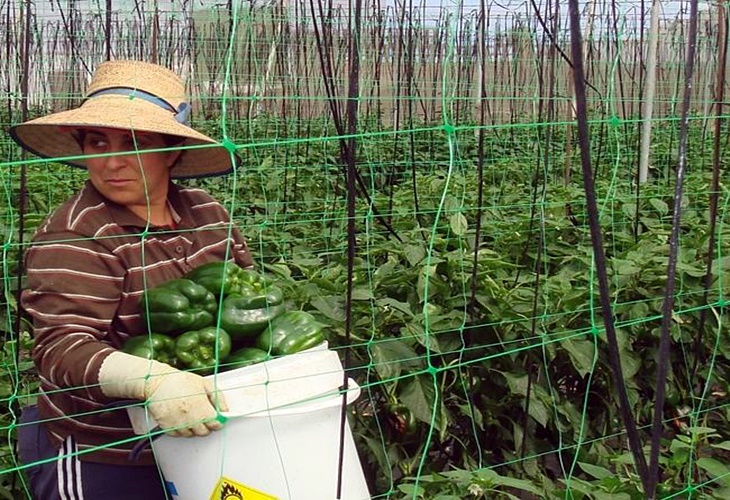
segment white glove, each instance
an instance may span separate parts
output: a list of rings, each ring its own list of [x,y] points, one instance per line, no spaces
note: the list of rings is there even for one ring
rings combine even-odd
[[[170,435],[187,437],[208,435],[211,430],[219,430],[223,425],[215,418],[218,414],[215,404],[220,412],[229,411],[222,392],[214,391],[209,381],[198,375],[178,370],[164,363],[135,356],[116,350],[103,361],[99,374],[99,381],[102,392],[109,398],[128,398],[147,401],[147,408],[160,427]]]

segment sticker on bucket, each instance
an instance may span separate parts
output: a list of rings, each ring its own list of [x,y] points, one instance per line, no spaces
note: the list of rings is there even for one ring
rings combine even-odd
[[[221,477],[213,491],[210,500],[278,500],[278,498],[249,487],[225,477]]]

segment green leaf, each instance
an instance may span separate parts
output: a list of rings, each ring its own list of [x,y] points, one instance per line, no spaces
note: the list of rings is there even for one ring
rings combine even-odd
[[[546,426],[550,418],[550,413],[545,403],[537,397],[536,393],[540,386],[533,385],[529,404],[528,413],[531,417],[543,426]],[[527,375],[516,375],[506,372],[501,372],[506,379],[511,392],[516,395],[525,397],[527,393],[528,379]]]
[[[414,338],[418,343],[437,353],[441,353],[442,351],[437,337],[432,333],[427,334],[424,328],[420,325],[411,322],[402,327],[400,331],[402,336]]]
[[[600,480],[609,477],[613,477],[614,473],[607,469],[603,467],[583,462],[578,462],[578,464],[584,472],[595,478]]]
[[[412,498],[422,498],[426,491],[421,487],[416,488],[415,485],[407,484],[398,484],[398,489],[402,492],[408,495]]]
[[[433,424],[439,429],[439,423],[438,414],[434,417],[432,410],[436,400],[434,383],[431,377],[425,376],[416,376],[405,383],[400,387],[399,398],[410,410],[417,419],[430,425]]]
[[[365,301],[373,299],[372,291],[369,287],[363,286],[353,287],[352,294],[352,299],[355,300]]]
[[[730,498],[730,487],[721,487],[717,488],[712,489],[712,498],[721,499],[725,499]]]
[[[381,379],[386,380],[399,377],[403,370],[414,369],[421,369],[423,365],[423,361],[415,351],[402,341],[397,339],[384,339],[371,344],[370,350],[373,364],[376,371]]]
[[[338,287],[330,280],[325,278],[317,277],[312,277],[309,281],[309,285],[313,284],[315,285],[324,292],[334,292],[338,290]]]
[[[265,172],[268,177],[275,169],[273,168],[274,164],[274,160],[272,156],[268,154],[261,162],[259,166],[259,170]]]
[[[730,451],[730,441],[722,441],[724,442],[710,445],[714,448]]]
[[[730,470],[726,464],[716,459],[708,457],[703,457],[696,460],[696,465],[703,470],[708,473],[711,478],[719,480],[724,484],[730,483]]]
[[[338,296],[330,296],[326,297],[314,297],[309,303],[325,316],[336,321],[344,322],[346,319],[346,314],[344,304],[344,299]]]
[[[627,493],[621,492],[605,492],[598,490],[600,491],[594,491],[591,496],[593,500],[631,500],[631,495]]]
[[[437,273],[437,265],[430,265],[428,266],[423,266],[418,274],[418,278],[416,287],[416,291],[420,302],[424,302],[439,294],[439,290],[438,283],[436,279]],[[428,287],[428,297],[426,297],[426,290]]]
[[[629,380],[633,378],[642,366],[641,359],[633,352],[625,350],[620,350],[620,358],[623,376],[625,380]]]
[[[649,315],[649,305],[645,302],[636,302],[629,307],[628,311],[628,315],[630,319],[642,319]]]
[[[560,345],[568,351],[573,366],[580,375],[582,377],[593,370],[594,360],[596,348],[593,342],[586,340],[568,338],[560,342]]]
[[[560,478],[558,481],[570,487],[571,494],[568,498],[574,497],[576,491],[584,494],[588,498],[592,498],[592,496],[595,492],[595,487],[591,484],[578,478],[573,477],[568,483],[565,479]]]
[[[518,375],[508,372],[499,372],[504,376],[506,380],[511,393],[515,395],[522,396],[526,396],[528,383],[528,378],[526,374],[522,374]]]
[[[701,426],[693,426],[688,428],[688,431],[696,436],[699,436],[711,434],[714,434],[718,431],[714,428]]]
[[[491,478],[492,484],[500,486],[506,486],[506,487],[518,489],[532,493],[540,497],[546,492],[536,486],[530,481],[501,475],[497,475]]]
[[[676,265],[676,269],[692,277],[702,277],[706,275],[705,269],[686,263],[678,262]]]
[[[280,278],[284,279],[289,282],[293,281],[292,278],[291,269],[287,265],[282,263],[278,263],[268,264],[264,263],[264,269]]]
[[[496,473],[490,469],[485,469],[474,472],[462,469],[456,469],[442,472],[439,475],[449,480],[450,483],[468,483],[473,481],[473,477],[480,477],[484,475],[491,479],[491,477],[496,476]]]
[[[512,424],[512,434],[513,442],[520,445],[523,443],[524,437],[524,430],[517,422],[513,421]]]
[[[528,411],[528,414],[537,422],[544,427],[546,427],[549,421],[551,415],[549,410],[545,404],[540,400],[533,396],[530,400]]]
[[[713,260],[712,267],[712,272],[715,274],[720,274],[721,271],[725,271],[730,270],[730,255],[726,255],[726,256]]]
[[[656,211],[661,215],[665,215],[669,212],[669,208],[667,204],[663,201],[655,198],[650,198],[649,202]]]
[[[450,226],[453,233],[458,236],[463,236],[466,232],[468,228],[468,222],[465,216],[461,213],[454,213],[449,218]]]
[[[612,459],[612,463],[613,462],[620,465],[634,465],[634,458],[632,452],[627,452],[622,454],[621,454]]]
[[[680,439],[673,439],[670,444],[670,450],[673,454],[684,450],[693,448],[690,443],[684,440]]]
[[[636,205],[634,204],[628,203],[624,203],[621,208],[622,208],[622,212],[626,215],[628,219],[632,220],[635,219],[636,213]]]
[[[500,491],[500,494],[510,500],[522,500],[521,498],[510,493],[506,491]]]
[[[377,463],[380,470],[388,470],[390,466],[390,462],[386,454],[386,449],[380,439],[376,439],[363,434],[360,436],[366,444],[368,450],[372,455]]]
[[[426,251],[423,245],[414,245],[410,244],[404,246],[403,251],[405,257],[408,262],[411,266],[415,266],[419,264],[426,256]]]
[[[481,411],[475,411],[475,406],[468,404],[465,404],[457,406],[461,414],[465,415],[467,417],[472,421],[476,428],[483,431],[484,429],[483,415],[482,415]]]
[[[317,257],[307,257],[308,254],[304,253],[295,253],[291,260],[292,265],[294,265],[304,270],[314,270],[321,266],[321,260]]]
[[[380,308],[390,308],[398,311],[406,315],[407,317],[412,318],[414,315],[409,304],[405,302],[401,302],[395,299],[389,298],[387,297],[382,299],[376,300],[376,305]]]
[[[445,197],[443,210],[447,213],[451,213],[462,208],[463,206],[463,201],[456,197],[451,195]]]
[[[638,273],[642,270],[633,261],[629,260],[617,259],[613,259],[613,268],[616,274],[623,275],[633,275]]]

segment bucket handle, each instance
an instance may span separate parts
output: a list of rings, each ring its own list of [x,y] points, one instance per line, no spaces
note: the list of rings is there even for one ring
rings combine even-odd
[[[152,442],[164,434],[160,426],[156,426],[156,427],[150,430],[148,435],[143,437],[139,439],[130,452],[127,457],[128,462],[136,462],[141,454],[144,450],[151,446]]]
[[[136,462],[141,454],[151,443],[151,441],[157,438],[163,434],[161,427],[157,426],[150,430],[148,435],[146,435],[139,439],[130,451],[126,459],[131,462]],[[121,409],[125,409],[131,406],[140,405],[142,402],[138,400],[128,399],[114,401],[103,406],[103,411]]]

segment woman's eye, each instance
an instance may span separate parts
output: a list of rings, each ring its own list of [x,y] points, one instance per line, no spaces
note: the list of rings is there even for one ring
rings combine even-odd
[[[89,138],[91,139],[87,139],[86,144],[87,147],[94,150],[100,150],[104,149],[107,145],[107,143],[105,140],[101,139]]]

